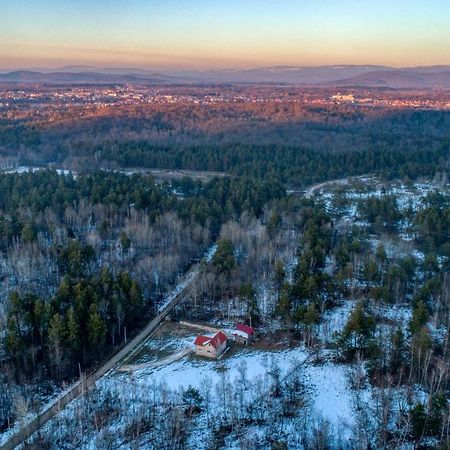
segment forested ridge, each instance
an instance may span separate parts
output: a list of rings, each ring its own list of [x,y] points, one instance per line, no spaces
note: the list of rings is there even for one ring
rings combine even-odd
[[[450,149],[448,131],[450,124],[449,111],[403,110],[347,105],[333,105],[313,106],[286,101],[264,103],[246,103],[207,105],[200,106],[189,103],[178,105],[139,105],[106,109],[97,115],[85,120],[79,111],[52,111],[48,119],[3,119],[0,123],[0,155],[17,157],[22,165],[56,163],[75,170],[92,170],[101,166],[113,168],[134,167],[187,169],[227,172],[234,175],[276,178],[297,186],[306,186],[310,183],[348,176],[376,172],[391,178],[406,176],[413,179],[421,175],[428,176],[447,167]]]
[[[338,153],[333,150],[318,151],[314,149],[268,145],[253,145],[231,144],[223,147],[211,146],[181,148],[171,147],[159,147],[144,143],[112,143],[104,147],[100,146],[96,149],[106,160],[115,162],[121,166],[166,167],[164,168],[221,171],[237,175],[254,176],[260,178],[271,177],[298,186],[307,186],[315,182],[371,173],[378,173],[388,178],[400,178],[407,177],[413,179],[419,176],[433,176],[437,170],[445,170],[450,154],[450,142],[442,143],[436,148],[401,149],[399,144],[394,140],[391,144],[383,148],[370,148],[364,151],[345,151]]]

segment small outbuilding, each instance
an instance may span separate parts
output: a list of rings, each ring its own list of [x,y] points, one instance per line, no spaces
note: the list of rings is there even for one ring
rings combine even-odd
[[[213,337],[201,336],[197,336],[194,342],[195,348],[195,353],[200,356],[203,356],[211,358],[218,358],[222,355],[226,348],[227,344],[227,337],[224,332],[220,331]]]
[[[235,329],[233,332],[233,337],[236,342],[242,344],[247,345],[254,339],[255,333],[255,329],[247,325],[243,324],[237,324]]]

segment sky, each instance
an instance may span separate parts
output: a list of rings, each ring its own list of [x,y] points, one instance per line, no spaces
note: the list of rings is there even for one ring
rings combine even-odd
[[[0,0],[0,69],[44,67],[48,68],[69,65],[91,65],[107,67],[136,67],[162,69],[209,69],[254,67],[276,65],[298,65],[307,66],[349,64],[375,64],[397,66],[438,65],[450,64],[450,0],[183,0]]]

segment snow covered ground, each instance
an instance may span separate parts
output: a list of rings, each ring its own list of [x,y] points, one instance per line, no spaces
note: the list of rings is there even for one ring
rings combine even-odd
[[[234,386],[244,383],[250,387],[243,393],[249,404],[263,394],[268,395],[276,373],[280,379],[286,379],[294,374],[298,375],[305,389],[305,406],[297,413],[295,427],[299,425],[299,415],[311,418],[308,426],[321,420],[330,426],[332,432],[346,442],[356,439],[353,433],[362,412],[372,421],[377,420],[374,416],[377,388],[372,387],[366,382],[356,389],[352,381],[358,368],[358,363],[344,365],[333,362],[331,350],[322,350],[319,358],[308,358],[309,353],[303,346],[275,351],[264,351],[251,347],[234,346],[220,361],[210,360],[191,355],[159,367],[145,367],[132,373],[112,372],[98,381],[96,389],[100,396],[110,393],[120,399],[121,408],[133,408],[136,403],[144,403],[165,390],[181,394],[193,386],[204,398],[207,385],[210,389],[212,409],[221,410],[220,392],[227,386]],[[374,178],[365,180],[373,187],[341,185],[344,197],[349,201],[342,215],[344,220],[363,226],[367,226],[358,219],[357,202],[370,196],[380,196],[386,193],[397,195],[400,210],[419,208],[423,197],[435,188],[431,183],[407,187],[400,183],[382,188]],[[197,332],[185,330],[184,334],[151,338],[134,362],[139,364],[153,361],[192,345]],[[317,332],[326,348],[333,342],[334,333],[342,331],[357,301],[345,298],[338,306],[325,312],[322,322],[317,327]],[[411,315],[411,307],[404,305],[380,305],[372,312],[381,320],[376,330],[389,338],[389,332],[399,325],[406,334]],[[393,241],[373,236],[367,240],[374,252],[382,242],[389,258],[403,257],[409,254],[421,261],[423,254],[416,249],[407,232],[408,223],[401,226],[400,239]],[[195,420],[195,431],[189,439],[189,448],[206,449],[210,444],[205,416],[203,411]],[[330,212],[336,212],[334,204],[334,194],[327,191],[326,186],[319,186],[316,191],[310,192],[321,198]],[[178,287],[160,304],[160,310],[189,283],[196,274],[195,270],[180,280]],[[244,434],[255,439],[263,434],[266,424],[258,425],[253,424],[248,426]],[[76,415],[77,404],[84,399],[78,399],[59,415],[71,418]],[[236,440],[236,435],[231,435],[220,448],[231,449],[240,448]],[[96,435],[85,435],[85,448],[96,448]],[[126,418],[128,411],[121,411],[121,418],[110,427],[118,429]],[[204,261],[210,261],[217,249],[213,245],[204,256]],[[264,298],[268,296],[269,289],[262,285],[258,288],[260,296]],[[442,331],[432,329],[433,334],[438,338]],[[292,268],[288,266],[288,274],[298,261],[293,260]],[[365,369],[361,363],[360,372],[365,376]],[[287,420],[286,429],[294,425]],[[205,440],[198,437],[205,433]],[[332,261],[328,262],[332,273]]]
[[[381,182],[375,177],[357,179],[355,184],[349,183],[341,184],[339,195],[347,202],[347,206],[343,207],[343,215],[345,220],[355,220],[357,217],[357,202],[373,197],[381,197],[385,195],[395,195],[398,207],[400,211],[405,211],[411,208],[416,211],[421,207],[423,199],[430,193],[437,191],[448,191],[448,187],[438,185],[431,181],[410,185],[406,185],[397,181],[386,183]],[[324,184],[323,187],[314,191],[316,198],[324,202],[327,211],[334,213],[338,213],[338,209],[335,205],[336,193],[334,185]]]
[[[18,167],[1,171],[0,172],[0,173],[5,174],[9,174],[16,173],[21,174],[30,172],[31,173],[39,172],[40,171],[50,169],[47,167],[38,167],[22,166],[18,166]],[[72,171],[64,169],[57,169],[56,172],[60,175],[68,175],[72,174],[72,175],[76,176],[76,173]]]
[[[308,357],[309,353],[302,347],[269,352],[257,350],[250,347],[241,347],[231,355],[227,355],[221,360],[206,360],[192,355],[163,367],[139,370],[131,374],[118,372],[110,373],[99,381],[96,388],[100,394],[117,396],[120,404],[132,406],[135,402],[144,403],[155,395],[155,391],[164,387],[172,391],[184,392],[190,387],[194,387],[204,396],[205,386],[210,386],[212,409],[219,410],[221,387],[236,385],[240,383],[248,384],[249,388],[244,395],[253,401],[262,393],[256,389],[267,389],[276,372],[281,380],[297,374],[305,388],[305,407],[300,414],[308,416],[311,423],[319,416],[329,424],[333,430],[345,440],[351,439],[351,430],[356,420],[356,391],[350,387],[349,375],[351,368],[322,360],[317,365]],[[196,433],[190,438],[191,448],[206,449],[210,443],[206,430],[206,420],[203,412],[196,420],[196,427],[204,431]],[[79,398],[58,415],[68,418],[76,415],[77,404],[84,400]],[[96,448],[98,435],[93,433],[84,437],[83,448]],[[231,438],[222,448],[239,448],[235,439]],[[248,433],[262,433],[260,426],[253,430],[249,428]],[[121,419],[113,428],[122,426],[123,416],[122,410]],[[53,428],[51,423],[46,425],[47,431]],[[366,392],[365,396],[370,402],[370,394]],[[60,420],[57,416],[52,422]]]
[[[140,371],[131,376],[142,386],[165,383],[172,389],[186,389],[191,386],[200,389],[206,378],[212,385],[220,383],[224,373],[230,381],[236,380],[244,368],[248,379],[252,380],[265,375],[271,366],[275,363],[280,367],[282,376],[287,373],[292,364],[299,363],[307,358],[307,354],[302,347],[296,349],[270,353],[245,349],[230,358],[225,357],[220,361],[201,359],[194,356],[161,368]],[[120,383],[131,381],[129,374],[114,374],[105,379],[105,383],[116,383],[118,379]]]
[[[349,366],[335,364],[331,362],[319,365],[309,365],[304,368],[306,383],[312,390],[312,407],[315,413],[328,421],[335,430],[341,430],[347,439],[351,437],[352,429],[356,421],[355,410],[355,399],[356,391],[351,388],[349,380],[349,376],[350,370]]]

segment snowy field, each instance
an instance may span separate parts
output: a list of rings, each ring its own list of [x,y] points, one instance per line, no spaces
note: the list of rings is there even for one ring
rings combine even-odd
[[[288,431],[289,427],[298,428],[300,422],[316,423],[318,417],[325,421],[339,437],[345,441],[351,441],[351,430],[356,421],[356,397],[361,394],[350,387],[350,367],[336,364],[327,359],[327,352],[323,353],[323,357],[316,364],[303,347],[299,347],[272,352],[262,351],[251,348],[235,347],[232,355],[226,354],[222,360],[209,360],[191,355],[164,367],[139,370],[133,373],[113,372],[101,379],[96,386],[96,395],[101,397],[112,395],[123,408],[128,408],[131,415],[138,405],[144,405],[161,392],[179,392],[180,396],[190,387],[196,388],[203,397],[210,395],[211,409],[219,414],[221,399],[221,391],[239,384],[247,386],[244,391],[245,401],[257,404],[259,396],[266,397],[272,388],[275,372],[281,381],[294,375],[298,377],[305,389],[304,394],[305,405],[297,417],[285,423]],[[196,434],[190,438],[188,448],[207,449],[211,442],[207,430],[205,412],[195,419]],[[71,404],[46,426],[47,431],[53,430],[57,423],[77,416],[78,407],[84,401],[81,397]],[[83,438],[82,448],[94,449],[99,447],[99,433],[87,433]],[[172,342],[164,340],[165,346],[174,349],[192,343],[190,335]],[[264,425],[247,429],[245,436],[250,437],[264,432]],[[227,449],[238,448],[236,439],[230,437],[222,447]],[[125,410],[117,423],[111,425],[112,429],[123,427],[127,414]],[[369,402],[371,393],[365,392],[364,395]],[[202,438],[199,438],[199,430],[203,430]],[[151,348],[155,348],[155,344],[149,344]]]
[[[191,356],[162,368],[137,371],[134,375],[122,374],[113,374],[103,381],[107,384],[135,382],[144,387],[157,384],[165,384],[172,389],[186,389],[191,386],[200,389],[207,379],[213,385],[221,382],[224,376],[231,382],[235,381],[244,370],[249,381],[253,381],[266,375],[275,364],[280,367],[281,375],[285,376],[293,366],[299,364],[307,358],[307,354],[303,348],[274,352],[253,351],[249,349],[244,349],[237,354],[228,358],[226,355],[219,361]]]
[[[354,366],[333,363],[330,351],[322,350],[317,360],[302,346],[278,351],[263,351],[250,347],[234,347],[220,360],[210,360],[191,355],[163,367],[138,370],[133,373],[111,372],[97,383],[95,390],[97,398],[113,396],[122,408],[128,408],[131,416],[138,405],[144,405],[161,392],[178,392],[180,397],[190,387],[196,388],[204,398],[208,389],[213,412],[220,410],[220,389],[243,383],[249,388],[244,391],[248,403],[254,402],[259,396],[268,394],[273,382],[273,374],[278,373],[280,379],[286,379],[294,374],[298,376],[305,389],[304,394],[305,406],[295,418],[286,422],[286,437],[290,436],[289,429],[296,434],[300,426],[318,426],[323,422],[342,443],[347,442],[351,448],[354,427],[357,423],[361,401],[369,414],[374,408],[373,389],[366,385],[357,390],[352,386],[351,379]],[[161,353],[172,352],[193,345],[195,331],[183,329],[178,336],[168,337],[170,329],[146,343],[147,350]],[[329,335],[342,329],[355,303],[347,301],[326,314],[325,320],[321,327],[326,327]],[[207,431],[205,413],[195,418],[195,426],[199,433],[189,438],[189,448],[208,449],[211,441]],[[48,432],[54,433],[59,423],[75,419],[85,399],[81,398],[72,403],[45,427]],[[92,449],[99,448],[100,433],[93,432],[83,435],[81,448]],[[405,312],[400,308],[393,307],[381,313],[387,318],[401,322],[405,320]],[[243,437],[250,439],[265,433],[264,426],[254,426],[247,429]],[[125,427],[127,411],[123,411],[116,423],[111,424],[111,429]],[[221,448],[229,450],[239,447],[231,436]],[[136,357],[141,363],[154,359],[147,354]],[[115,448],[130,448],[120,445]]]
[[[15,173],[19,174],[28,173],[33,173],[45,170],[49,170],[49,167],[40,167],[22,166],[18,166],[18,167],[1,171],[0,172],[0,173],[5,174],[10,174]],[[72,175],[76,176],[77,174],[74,172],[69,170],[63,169],[56,169],[56,172],[60,175]]]

